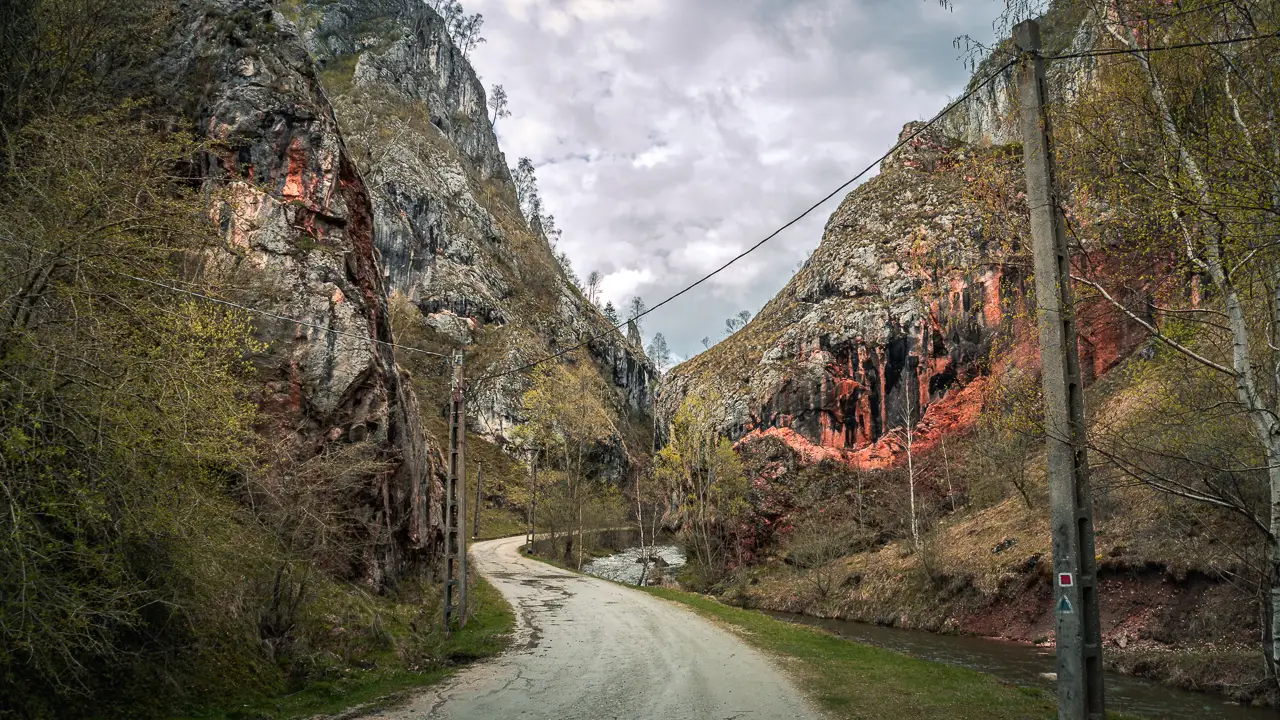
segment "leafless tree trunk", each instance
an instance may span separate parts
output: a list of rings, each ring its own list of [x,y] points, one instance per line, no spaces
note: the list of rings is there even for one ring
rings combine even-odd
[[[903,418],[908,475],[910,512],[910,529],[913,547],[918,552],[921,548],[916,493],[916,476],[913,453],[913,406],[912,397],[914,390],[905,372],[910,371],[910,363],[908,360],[907,369],[904,373],[904,387],[905,404]]]

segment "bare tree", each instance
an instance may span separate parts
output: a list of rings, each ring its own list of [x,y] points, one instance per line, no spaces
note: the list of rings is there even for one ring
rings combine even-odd
[[[660,372],[664,372],[671,362],[671,357],[669,348],[666,339],[662,333],[656,333],[650,343],[647,350],[648,355]]]
[[[917,476],[914,458],[913,445],[914,433],[913,429],[914,417],[914,409],[913,396],[916,390],[911,386],[912,370],[910,359],[907,364],[903,369],[904,403],[901,432],[905,440],[905,447],[907,462],[907,473],[909,493],[909,513],[910,531],[913,547],[918,552],[921,548],[917,496],[916,492]]]
[[[801,572],[806,580],[817,592],[820,599],[826,599],[833,588],[843,582],[846,570],[840,561],[849,550],[851,542],[849,530],[842,519],[824,515],[817,517],[810,517],[797,524],[785,544],[786,560]]]
[[[748,310],[742,310],[730,318],[726,319],[725,323],[726,331],[726,336],[731,335],[741,328],[745,327],[750,320],[752,315]]]
[[[539,226],[544,236],[553,248],[557,246],[563,231],[557,225],[554,215],[548,214],[539,216]],[[574,279],[575,285],[578,282],[575,275]],[[560,255],[565,255],[562,251]]]
[[[641,328],[640,317],[645,313],[647,308],[642,298],[638,296],[633,296],[629,302],[627,311],[628,317],[636,323],[637,328]]]
[[[589,301],[594,304],[598,305],[602,279],[604,279],[599,271],[593,270],[588,275],[586,279],[586,294]]]
[[[493,86],[488,101],[488,105],[492,113],[491,124],[495,129],[497,120],[511,116],[511,112],[508,108],[508,96],[503,85],[498,84]]]
[[[486,42],[485,38],[481,36],[480,31],[484,21],[482,14],[476,13],[469,16],[464,15],[458,20],[454,35],[455,42],[461,51],[464,60],[470,51],[480,44]]]

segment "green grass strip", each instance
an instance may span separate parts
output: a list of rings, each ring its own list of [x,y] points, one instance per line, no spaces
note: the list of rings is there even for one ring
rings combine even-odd
[[[663,588],[645,588],[650,594],[678,603],[733,630],[748,643],[782,660],[781,665],[793,671],[802,688],[832,717],[871,720],[891,719],[942,718],[950,720],[1043,719],[1056,717],[1056,698],[1045,690],[1016,686],[967,668],[918,659],[903,654],[846,640],[820,629],[780,621],[759,612],[732,607],[700,595]],[[1108,717],[1124,717],[1108,713]]]

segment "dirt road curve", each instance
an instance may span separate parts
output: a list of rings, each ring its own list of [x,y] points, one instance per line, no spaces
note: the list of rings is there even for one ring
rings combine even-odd
[[[603,580],[575,575],[518,555],[521,538],[479,542],[471,550],[472,561],[517,610],[517,635],[512,649],[498,659],[472,667],[401,708],[368,717],[389,720],[415,720],[419,718],[450,718],[455,720],[616,719],[729,720],[816,719],[818,715],[772,662],[727,632],[671,603]]]

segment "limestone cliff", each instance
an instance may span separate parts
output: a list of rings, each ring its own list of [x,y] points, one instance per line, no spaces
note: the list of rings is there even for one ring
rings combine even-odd
[[[927,131],[886,161],[880,175],[850,193],[828,222],[822,243],[795,277],[744,329],[672,371],[660,401],[662,417],[670,417],[686,393],[713,389],[728,401],[722,427],[735,439],[753,432],[780,433],[795,443],[817,446],[849,461],[877,462],[876,443],[909,416],[914,424],[932,406],[975,378],[1006,313],[1007,302],[1019,295],[1022,276],[1006,272],[995,259],[999,243],[987,234],[980,210],[965,201],[964,185],[972,151],[962,144]],[[904,136],[918,130],[918,124],[906,126]]]
[[[1016,65],[999,70],[1013,58],[1014,47],[1011,40],[1005,40],[975,68],[967,88],[974,94],[938,121],[938,128],[943,135],[975,145],[1002,145],[1020,142],[1017,126],[1017,108]],[[1047,55],[1073,54],[1088,50],[1096,44],[1100,30],[1090,15],[1080,6],[1065,6],[1057,2],[1041,20],[1042,52]],[[1068,100],[1089,83],[1096,69],[1096,60],[1089,57],[1050,62],[1046,70],[1054,101]],[[973,88],[998,70],[998,76],[981,88]]]
[[[488,114],[485,91],[469,62],[450,37],[442,19],[423,3],[410,0],[340,0],[296,3],[294,16],[313,56],[361,174],[372,191],[374,237],[387,286],[415,303],[430,331],[430,350],[467,349],[470,378],[504,372],[601,334],[589,345],[590,355],[615,396],[612,401],[620,418],[648,414],[654,369],[639,346],[612,332],[602,315],[562,273],[544,236],[531,228],[519,212],[514,186]],[[501,444],[520,418],[519,400],[528,383],[522,374],[513,374],[474,387],[472,408],[475,429]],[[444,388],[444,373],[429,369],[431,387]]]
[[[659,400],[659,418],[670,419],[688,393],[716,393],[725,400],[721,429],[735,440],[762,434],[778,436],[808,460],[837,459],[862,468],[888,467],[900,459],[903,438],[892,430],[913,425],[917,450],[926,449],[949,429],[966,427],[982,408],[982,384],[992,368],[1012,362],[1028,366],[1036,365],[1034,314],[1029,296],[1026,209],[1020,182],[1020,153],[1010,148],[978,148],[926,130],[884,162],[881,174],[850,193],[828,222],[822,243],[795,277],[744,329],[671,371]],[[1079,302],[1081,364],[1086,383],[1111,368],[1145,339],[1140,327],[1095,297]],[[1087,256],[1098,273],[1123,260],[1095,248]],[[902,130],[905,138],[921,126],[914,122]],[[1140,288],[1130,305],[1143,308]]]
[[[378,588],[391,585],[415,564],[430,561],[440,523],[434,498],[439,496],[440,460],[420,428],[416,401],[398,369],[392,352],[386,293],[374,243],[375,217],[368,189],[348,151],[300,37],[268,0],[202,0],[184,5],[169,51],[159,64],[160,97],[166,97],[211,144],[198,175],[210,199],[210,212],[225,236],[225,250],[208,259],[212,269],[225,278],[225,293],[243,303],[301,323],[259,315],[253,321],[265,348],[254,360],[262,375],[263,437],[301,461],[320,455],[332,444],[365,443],[386,469],[366,477],[357,511],[362,557],[348,573]]]

